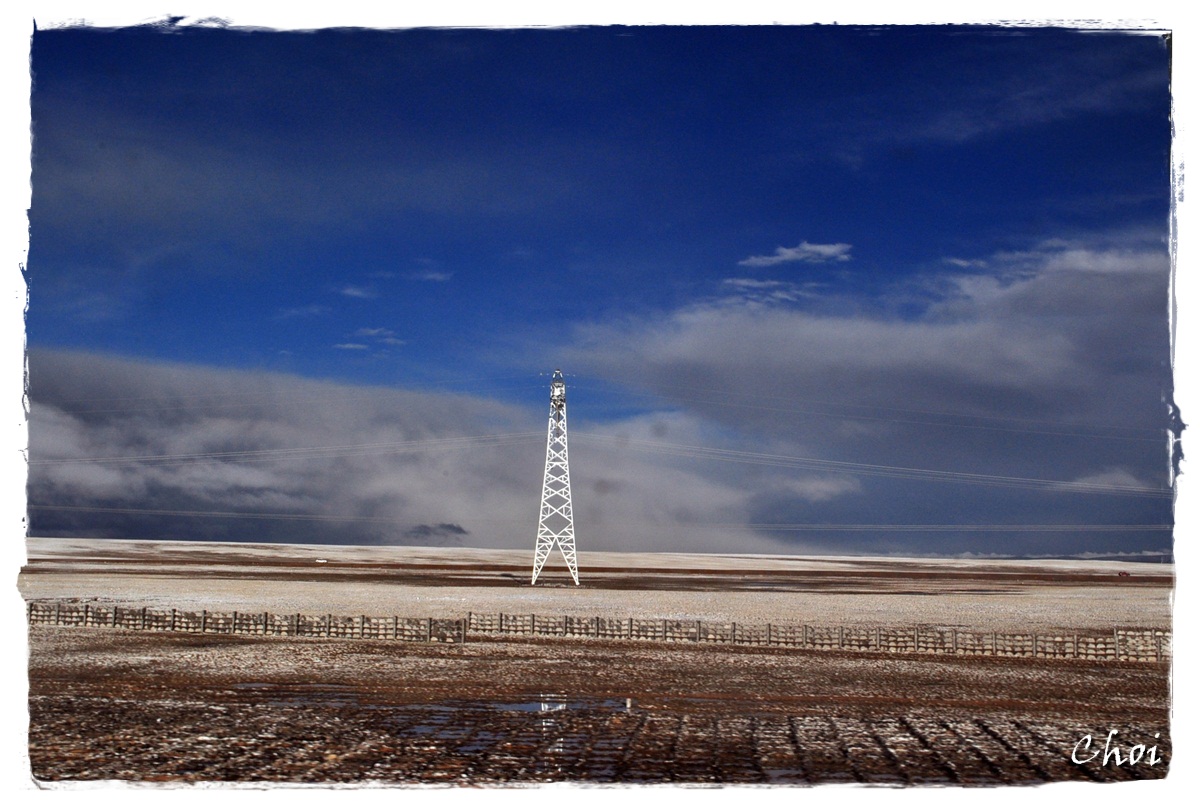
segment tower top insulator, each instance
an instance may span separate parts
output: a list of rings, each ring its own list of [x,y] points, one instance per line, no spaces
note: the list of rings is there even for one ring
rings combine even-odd
[[[551,403],[556,407],[560,407],[565,404],[566,395],[565,390],[565,384],[561,370],[556,369],[553,373],[551,387]]]

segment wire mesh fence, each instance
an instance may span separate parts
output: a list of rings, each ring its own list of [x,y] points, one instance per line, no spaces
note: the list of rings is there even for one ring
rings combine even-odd
[[[27,620],[30,625],[283,637],[391,640],[438,643],[465,643],[473,636],[529,638],[575,638],[753,646],[880,653],[914,653],[1092,660],[1169,662],[1172,634],[1169,630],[1117,628],[1106,634],[1050,635],[985,632],[928,626],[881,627],[810,624],[716,623],[694,620],[469,612],[464,618],[420,618],[388,616],[255,612],[188,611],[62,601],[27,602]]]

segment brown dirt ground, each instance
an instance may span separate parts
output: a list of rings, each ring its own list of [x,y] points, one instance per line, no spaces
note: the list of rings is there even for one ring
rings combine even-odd
[[[1168,678],[1166,665],[929,656],[867,657],[850,653],[575,640],[485,641],[454,645],[145,633],[37,626],[30,631],[30,754],[34,775],[41,780],[121,779],[182,784],[216,780],[256,781],[499,784],[569,780],[599,783],[823,783],[1006,785],[1073,779],[1115,781],[1164,776],[1169,765]],[[1155,745],[1160,764],[1074,764],[1070,750],[1087,734],[1101,747],[1113,729],[1124,757],[1131,744]]]

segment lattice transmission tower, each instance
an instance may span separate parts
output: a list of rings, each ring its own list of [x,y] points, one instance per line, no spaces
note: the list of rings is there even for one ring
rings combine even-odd
[[[550,406],[545,469],[533,570],[531,584],[535,584],[540,573],[556,543],[565,560],[575,584],[579,584],[577,568],[572,505],[568,460],[566,399],[566,389],[561,370],[555,370],[551,382]]]

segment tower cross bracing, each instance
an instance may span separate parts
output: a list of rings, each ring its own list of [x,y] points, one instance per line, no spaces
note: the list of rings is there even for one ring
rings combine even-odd
[[[568,459],[566,393],[562,372],[556,369],[552,378],[545,468],[532,579],[531,584],[535,584],[540,573],[553,548],[557,545],[567,565],[575,584],[579,584],[577,568],[571,493]]]

